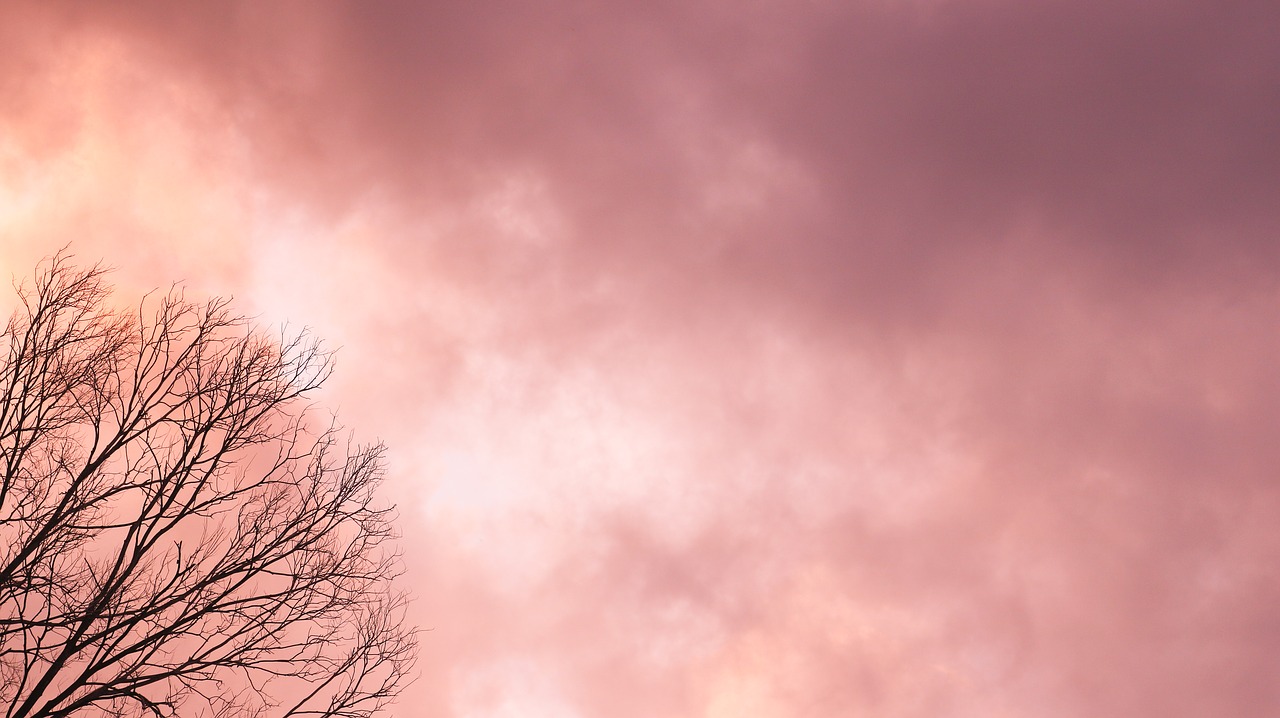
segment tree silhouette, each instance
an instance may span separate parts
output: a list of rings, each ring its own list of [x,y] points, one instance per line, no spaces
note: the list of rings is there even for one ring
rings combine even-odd
[[[416,649],[415,631],[402,625],[405,597],[392,586],[401,569],[392,546],[391,509],[377,505],[373,495],[383,473],[383,446],[349,446],[331,419],[319,423],[304,401],[331,373],[331,357],[307,333],[268,335],[229,310],[226,300],[191,303],[179,289],[144,299],[134,312],[112,309],[102,267],[76,268],[64,252],[42,263],[31,282],[18,285],[19,304],[0,339],[0,703],[5,718],[95,717],[282,718],[297,716],[359,718],[377,715],[406,683]]]

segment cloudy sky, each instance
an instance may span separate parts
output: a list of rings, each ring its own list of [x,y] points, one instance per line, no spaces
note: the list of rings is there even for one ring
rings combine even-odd
[[[395,710],[395,718],[1179,717],[1280,714],[1280,42],[1280,4],[1264,0],[656,0],[638,3],[409,1],[156,3],[12,2],[0,8],[0,270],[18,277],[65,243],[79,258],[112,263],[122,297],[180,280],[196,295],[226,295],[267,322],[310,326],[340,349],[337,373],[321,398],[359,435],[391,444],[388,497],[399,503],[414,621],[426,627],[420,677]]]

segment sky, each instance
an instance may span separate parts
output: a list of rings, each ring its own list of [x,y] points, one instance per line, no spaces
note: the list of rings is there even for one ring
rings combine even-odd
[[[85,262],[105,259],[123,298],[180,280],[191,294],[227,296],[266,323],[311,327],[338,350],[336,374],[319,397],[357,436],[390,444],[386,499],[398,503],[412,620],[424,628],[418,679],[390,714],[396,718],[1024,718],[1280,714],[1280,182],[1280,4],[1263,0],[782,0],[524,3],[441,1],[157,2],[3,2],[0,15],[0,270],[19,278],[63,245]]]

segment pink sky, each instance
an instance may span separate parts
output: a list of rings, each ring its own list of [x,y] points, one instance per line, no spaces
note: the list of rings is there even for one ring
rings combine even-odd
[[[924,0],[475,3],[453,2],[3,3],[0,20],[0,267],[19,278],[59,246],[112,264],[123,296],[182,279],[194,293],[227,295],[266,321],[310,325],[340,348],[338,372],[322,397],[358,435],[391,444],[388,496],[399,503],[415,621],[426,627],[420,678],[394,711],[398,718],[1184,717],[1280,715],[1280,66],[1280,4],[1266,1]]]

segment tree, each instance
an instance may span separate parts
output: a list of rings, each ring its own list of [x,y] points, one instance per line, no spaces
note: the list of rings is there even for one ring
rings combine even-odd
[[[19,305],[0,338],[0,705],[4,718],[100,717],[283,718],[294,716],[361,718],[377,715],[406,683],[416,649],[415,631],[402,623],[406,597],[393,586],[401,568],[393,546],[392,507],[380,507],[373,495],[383,473],[383,447],[349,445],[331,418],[320,422],[305,398],[331,375],[331,356],[307,333],[268,335],[219,299],[195,304],[178,289],[146,298],[127,314],[112,308],[102,266],[78,269],[64,252],[41,264],[32,282],[18,285]]]

